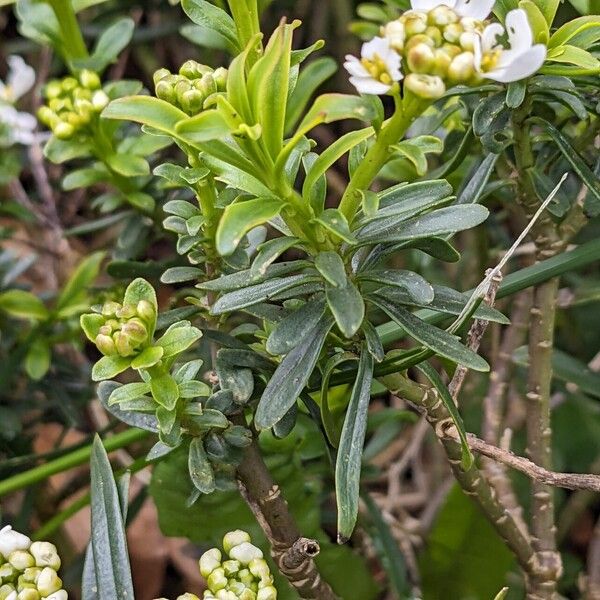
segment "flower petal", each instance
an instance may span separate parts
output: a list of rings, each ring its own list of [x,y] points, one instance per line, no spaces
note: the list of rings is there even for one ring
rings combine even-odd
[[[381,83],[372,78],[350,77],[349,80],[356,88],[358,92],[363,94],[380,95],[384,94],[390,90],[392,86]]]
[[[498,44],[497,38],[504,33],[504,29],[501,24],[497,23],[493,23],[485,27],[485,28],[481,35],[482,45],[482,52],[488,52]]]
[[[546,46],[542,44],[538,44],[521,53],[512,55],[514,59],[502,67],[494,69],[488,72],[482,73],[483,77],[503,83],[507,83],[520,80],[530,76],[539,70],[545,61],[547,50]]]
[[[382,58],[386,55],[390,49],[389,41],[383,37],[374,37],[373,39],[363,44],[361,50],[361,56],[364,58],[371,59],[376,53]]]
[[[7,58],[7,62],[9,66],[9,72],[6,83],[14,100],[18,99],[30,90],[34,85],[36,77],[34,69],[28,65],[20,56],[12,55]]]
[[[505,25],[511,50],[522,51],[529,49],[533,43],[533,34],[525,11],[521,9],[516,9],[508,12],[506,16]]]
[[[350,55],[346,55],[346,61],[343,66],[352,76],[359,77],[368,77],[369,73],[365,67],[362,64],[359,59]]]
[[[487,18],[491,12],[495,2],[495,0],[457,0],[455,8],[456,13],[462,17],[468,17],[480,20],[483,20]]]

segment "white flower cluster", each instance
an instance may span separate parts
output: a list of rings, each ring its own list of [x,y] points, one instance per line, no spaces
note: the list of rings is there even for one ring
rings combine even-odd
[[[28,537],[14,530],[9,525],[0,530],[0,600],[68,600],[67,592],[62,587],[62,581],[57,574],[61,561],[55,546],[48,542],[37,541],[32,543]]]
[[[387,93],[404,77],[404,87],[421,98],[433,99],[441,97],[449,85],[475,85],[485,78],[505,83],[520,80],[533,74],[541,67],[546,57],[546,47],[542,44],[533,45],[533,34],[524,9],[514,9],[506,15],[506,29],[499,23],[485,24],[494,4],[494,0],[411,0],[412,9],[382,27],[381,35],[362,45],[361,58],[348,55],[344,66],[351,75],[350,80],[360,93],[378,95]],[[508,41],[508,49],[498,40],[505,37]]]
[[[208,590],[204,592],[204,600],[276,600],[277,593],[269,567],[263,556],[262,551],[251,543],[251,539],[247,531],[237,530],[225,534],[223,541],[223,549],[229,559],[223,561],[221,551],[216,548],[210,549],[201,556],[199,563],[201,575],[207,579]]]
[[[8,56],[7,63],[9,68],[6,82],[0,81],[0,147],[8,147],[18,143],[28,145],[34,142],[35,138],[34,132],[37,122],[34,116],[26,112],[19,111],[14,107],[15,103],[31,89],[35,82],[35,72],[20,56]]]

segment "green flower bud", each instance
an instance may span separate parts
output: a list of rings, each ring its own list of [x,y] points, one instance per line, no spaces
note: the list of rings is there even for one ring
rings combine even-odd
[[[271,574],[270,569],[267,563],[264,559],[252,559],[248,565],[248,569],[253,575],[259,579],[264,580],[269,580],[271,583]]]
[[[424,34],[428,37],[433,41],[435,46],[441,45],[442,41],[442,34],[439,28],[434,26],[428,26]]]
[[[175,85],[175,92],[178,102],[181,103],[184,93],[190,91],[192,88],[192,84],[188,79],[180,78]]]
[[[452,61],[448,69],[448,76],[452,81],[460,83],[465,83],[475,74],[474,60],[474,56],[472,52],[463,52],[455,57]]]
[[[407,54],[407,63],[410,70],[417,73],[428,73],[432,67],[435,61],[435,57],[434,50],[428,45],[424,43],[419,43],[410,49]]]
[[[91,90],[84,88],[80,87],[74,90],[72,95],[74,100],[86,100],[90,101],[92,99],[92,95],[93,95]]]
[[[40,574],[43,568],[37,567],[32,567],[24,570],[22,577],[25,582],[36,584]],[[51,565],[43,565],[46,566],[53,566]]]
[[[463,50],[469,51],[473,52],[477,38],[477,34],[470,31],[466,31],[461,34],[459,41],[460,45]]]
[[[136,308],[137,315],[142,319],[146,321],[152,321],[155,316],[155,309],[153,305],[149,301],[145,300],[140,300],[137,305]]]
[[[182,64],[179,70],[179,74],[189,79],[195,79],[200,78],[204,75],[214,72],[212,68],[206,65],[204,65],[193,60],[189,60]]]
[[[457,43],[460,39],[460,37],[464,31],[462,27],[459,23],[454,23],[445,27],[443,31],[443,38],[448,42],[453,43]]]
[[[144,342],[148,339],[148,332],[145,325],[142,320],[136,317],[129,320],[122,326],[121,332],[127,336],[136,346]]]
[[[179,596],[178,596],[177,600],[200,600],[199,597],[194,594],[190,593],[185,593]]]
[[[405,78],[404,82],[405,88],[409,90],[418,97],[426,99],[436,99],[440,97],[445,93],[446,89],[443,81],[441,77],[421,74],[411,73]]]
[[[35,566],[35,559],[28,551],[24,550],[17,550],[8,555],[8,561],[16,570],[23,571],[27,568]]]
[[[16,591],[15,587],[10,584],[5,584],[0,587],[0,600],[14,600],[17,598]]]
[[[404,24],[399,20],[394,20],[382,27],[381,33],[383,37],[387,38],[391,47],[398,52],[402,52],[405,43],[406,33]]]
[[[133,346],[132,340],[125,334],[120,331],[114,334],[113,338],[114,342],[117,352],[120,356],[125,357],[131,356],[135,354],[135,350]]]
[[[98,74],[93,71],[85,69],[79,74],[79,78],[81,85],[85,88],[93,90],[100,88],[101,84]]]
[[[176,103],[176,95],[174,87],[172,84],[165,80],[159,80],[155,85],[155,93],[158,98],[172,104]]]
[[[61,589],[43,599],[46,600],[68,600],[68,596],[67,592],[63,589]]]
[[[74,90],[78,87],[79,84],[77,80],[73,77],[65,77],[60,83],[63,92],[70,92]]]
[[[20,591],[17,596],[17,600],[40,600],[41,597],[38,591],[34,588],[27,588]]]
[[[229,553],[230,557],[246,565],[255,558],[263,558],[263,554],[261,550],[249,542],[244,542],[232,548]]]
[[[186,91],[180,96],[178,96],[179,101],[182,109],[186,112],[190,114],[195,114],[201,111],[203,103],[205,99],[205,95],[201,92],[195,89],[191,89]]]
[[[129,319],[133,317],[137,316],[136,306],[130,304],[121,306],[116,312],[115,316],[120,319]]]
[[[34,556],[36,567],[50,567],[55,570],[58,571],[61,565],[61,560],[58,554],[56,546],[49,542],[36,541],[32,543],[29,552]]]
[[[64,121],[60,121],[51,129],[56,138],[63,140],[67,140],[72,138],[75,133],[75,127],[71,124]]]
[[[239,600],[256,600],[256,592],[252,590],[249,588],[245,588],[244,591],[239,594]]]
[[[277,591],[274,586],[270,585],[259,590],[255,600],[277,600]]]
[[[84,120],[85,124],[89,123],[93,114],[94,108],[91,102],[87,100],[83,99],[76,99],[74,105],[75,103],[75,109],[80,117],[80,118]]]
[[[44,89],[44,93],[46,98],[50,100],[51,99],[58,98],[63,93],[63,89],[61,84],[58,80],[55,80],[48,82]]]
[[[246,586],[242,583],[233,579],[229,579],[228,583],[227,590],[232,592],[235,593],[236,597],[237,599],[241,593],[246,589]]]
[[[105,316],[114,316],[118,313],[116,312],[121,309],[121,305],[114,301],[106,301],[102,307],[101,314]]]
[[[118,352],[113,338],[108,335],[100,334],[95,337],[95,343],[98,349],[103,355],[108,356],[115,356]]]
[[[220,567],[222,555],[219,549],[213,548],[203,553],[200,558],[199,563],[200,572],[203,577],[206,578],[217,568]]]
[[[422,43],[427,45],[434,49],[435,43],[433,39],[425,34],[417,34],[409,39],[406,43],[405,48],[405,52],[407,52],[412,48]]]
[[[239,572],[241,566],[239,562],[235,560],[228,560],[221,563],[227,577],[231,577]]]
[[[237,595],[233,592],[232,592],[228,590],[222,589],[218,591],[217,590],[215,598],[218,600],[238,600],[238,599]]]
[[[58,591],[62,588],[62,581],[54,569],[45,566],[38,577],[37,586],[38,590],[41,594],[43,598]]]
[[[245,568],[245,569],[240,570],[237,576],[237,579],[249,587],[256,584],[253,576],[249,569]]]
[[[404,15],[404,24],[405,30],[407,37],[414,36],[414,35],[423,33],[427,28],[427,14],[419,12],[411,12]]]
[[[226,553],[231,556],[231,552],[232,548],[241,544],[245,542],[250,542],[251,538],[249,534],[245,531],[241,530],[235,530],[230,532],[226,533],[223,539],[223,547]]]
[[[442,27],[456,22],[460,19],[454,11],[448,7],[444,5],[439,5],[428,12],[428,20],[430,24]]]
[[[154,72],[153,77],[153,81],[155,85],[161,80],[166,77],[171,75],[171,73],[168,69],[164,68],[161,68]]]
[[[228,74],[228,70],[223,67],[219,67],[211,74],[214,80],[218,91],[225,91],[226,87]]]
[[[91,102],[94,108],[97,112],[100,112],[109,104],[110,100],[107,94],[102,90],[98,90],[93,94]]]
[[[439,76],[445,78],[447,74],[448,67],[450,66],[452,59],[445,51],[441,49],[437,49],[434,54],[435,55],[435,59],[431,69],[430,74]]]
[[[16,580],[18,576],[18,572],[11,564],[7,562],[0,566],[0,581],[9,582],[17,581]]]
[[[228,581],[223,568],[219,567],[211,572],[207,579],[207,584],[209,588],[214,592],[223,589],[228,585]]]
[[[482,32],[484,27],[484,23],[482,21],[475,19],[471,17],[463,17],[460,21],[461,25],[465,31],[470,32]]]
[[[451,44],[446,43],[439,49],[442,51],[452,58],[456,57],[457,55],[461,53],[461,49],[459,46]]]
[[[47,126],[51,128],[56,125],[59,119],[58,115],[49,107],[44,105],[39,108],[37,112],[37,116],[40,122]]]

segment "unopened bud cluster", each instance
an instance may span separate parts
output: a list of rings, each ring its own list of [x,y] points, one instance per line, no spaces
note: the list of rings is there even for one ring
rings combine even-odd
[[[429,99],[439,98],[445,93],[446,87],[458,84],[470,85],[476,83],[479,79],[475,66],[474,46],[477,36],[484,28],[484,22],[468,17],[461,17],[449,7],[441,5],[427,12],[413,10],[406,12],[396,20],[389,23],[382,27],[382,34],[388,40],[391,47],[402,56],[402,67],[405,74],[404,85],[417,96]]]
[[[273,584],[273,577],[260,549],[252,544],[248,532],[237,530],[226,534],[223,539],[223,548],[226,558],[218,548],[210,549],[201,556],[199,563],[201,575],[207,579],[208,590],[204,592],[204,600],[277,600],[277,591]]]
[[[155,318],[155,311],[151,303],[145,300],[140,300],[137,305],[122,305],[116,302],[107,302],[102,306],[101,313],[105,320],[104,324],[100,328],[95,340],[96,346],[106,356],[118,355],[124,357],[133,356],[149,344],[149,325]]]
[[[227,70],[223,67],[215,69],[192,60],[189,60],[182,65],[178,74],[173,74],[167,69],[160,69],[154,73],[155,92],[157,97],[176,106],[191,116],[202,110],[205,102],[212,94],[225,91],[227,76]]]
[[[83,132],[97,116],[109,104],[109,97],[101,88],[101,82],[99,77],[95,72],[88,70],[82,70],[76,78],[71,76],[58,80],[50,81],[46,86],[44,92],[47,103],[38,110],[38,117],[41,122],[51,129],[54,135],[60,139],[70,139],[79,133]]]
[[[61,565],[61,561],[55,546],[48,542],[37,541],[32,543],[28,537],[7,526],[0,530],[0,600],[68,600],[68,594],[62,587],[62,581],[57,573]]]

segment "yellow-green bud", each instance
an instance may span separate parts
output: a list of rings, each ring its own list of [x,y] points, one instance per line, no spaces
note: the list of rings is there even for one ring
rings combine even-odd
[[[100,88],[101,82],[98,74],[93,71],[85,69],[79,75],[79,79],[82,86],[88,89],[94,90]]]
[[[62,80],[60,84],[62,88],[63,92],[69,92],[75,90],[78,86],[79,84],[77,80],[73,77],[67,77]]]
[[[0,587],[0,600],[16,600],[17,596],[15,587],[9,584],[5,584]]]
[[[437,49],[435,52],[435,59],[431,69],[430,74],[439,76],[445,78],[449,66],[450,66],[452,59],[445,51],[441,49]]]
[[[19,591],[17,596],[17,600],[40,600],[40,595],[38,591],[34,588],[26,588]]]
[[[117,352],[120,356],[125,357],[135,354],[135,351],[133,346],[132,341],[127,335],[120,331],[115,333],[113,337],[114,343],[116,347]]]
[[[463,17],[460,21],[462,26],[465,31],[474,32],[479,32],[483,31],[484,25],[482,21],[469,17]]]
[[[405,19],[404,23],[405,31],[407,36],[413,36],[417,34],[423,33],[426,29],[428,24],[427,21],[427,16],[425,13],[417,12],[411,12],[404,15]]]
[[[245,588],[238,596],[239,600],[256,600],[256,592],[254,591],[249,588]]]
[[[425,73],[429,72],[433,65],[435,60],[435,55],[433,49],[428,45],[424,43],[419,43],[410,49],[407,54],[407,63],[410,70],[417,73]]]
[[[227,590],[232,592],[236,594],[236,598],[240,596],[238,595],[245,590],[246,586],[242,583],[233,579],[229,579],[228,582]]]
[[[435,46],[441,45],[442,41],[442,34],[439,28],[434,26],[428,26],[424,34],[428,37],[434,42]]]
[[[177,600],[200,600],[198,596],[194,594],[190,593],[185,593],[179,596],[178,596]]]
[[[76,100],[91,100],[92,96],[92,91],[86,88],[78,87],[80,88],[78,88],[74,90],[72,95],[75,101]]]
[[[200,572],[203,577],[206,578],[217,568],[220,567],[222,555],[219,549],[213,548],[203,553],[200,558],[199,563]]]
[[[267,563],[264,559],[252,559],[248,565],[249,571],[256,577],[262,580],[271,580],[271,574],[270,569]]]
[[[230,555],[231,549],[245,542],[250,542],[251,538],[249,534],[245,531],[241,530],[235,530],[230,532],[226,533],[223,539],[223,547],[226,553]]]
[[[35,584],[43,568],[37,567],[32,567],[24,570],[22,577],[24,581]],[[44,565],[47,566],[52,566],[50,565]]]
[[[58,81],[54,80],[48,83],[45,87],[44,91],[46,99],[54,99],[59,97],[63,92],[62,84]]]
[[[455,57],[452,61],[448,69],[448,77],[453,81],[461,83],[467,82],[475,73],[474,62],[474,56],[472,52],[463,52]]]
[[[105,316],[115,316],[118,310],[120,310],[121,306],[119,303],[112,301],[108,301],[103,304],[101,314]]]
[[[68,596],[67,592],[63,589],[61,589],[44,598],[44,600],[68,600]]]
[[[441,77],[414,73],[410,73],[404,81],[405,87],[418,97],[426,99],[436,99],[440,97],[445,93],[446,89],[443,81]]]
[[[204,94],[196,89],[191,89],[186,91],[178,97],[182,109],[188,113],[194,114],[195,113],[200,112],[205,98]]]
[[[200,78],[206,74],[214,72],[212,68],[206,65],[204,65],[193,60],[189,60],[182,64],[179,70],[179,74],[189,79],[195,79]]]
[[[405,51],[408,52],[412,48],[422,43],[434,48],[435,44],[434,40],[430,37],[424,34],[418,34],[408,39],[405,45]]]
[[[260,549],[249,542],[244,542],[238,545],[237,545],[230,550],[229,554],[231,558],[237,560],[241,563],[246,565],[247,564],[254,559],[259,558],[263,558],[263,554]]]
[[[154,319],[155,313],[154,307],[149,301],[145,300],[140,300],[137,305],[136,308],[137,315],[141,318],[146,321],[150,321]]]
[[[218,91],[225,91],[227,82],[228,73],[227,69],[223,67],[219,67],[211,74],[216,84]]]
[[[391,47],[398,52],[403,51],[406,35],[405,26],[400,20],[394,20],[382,27],[382,36],[388,40]]]
[[[462,33],[459,40],[460,45],[463,50],[471,51],[471,53],[474,49],[477,38],[477,34],[471,31],[467,31]]]
[[[76,99],[74,105],[75,105],[75,109],[80,117],[84,120],[86,124],[90,121],[94,108],[92,104],[89,100],[81,99]]]
[[[37,114],[39,120],[45,125],[49,127],[53,127],[59,120],[58,115],[48,106],[43,105],[38,109]]]
[[[95,110],[99,112],[101,111],[109,104],[110,100],[107,94],[103,90],[99,90],[93,93],[91,102]]]
[[[257,595],[256,600],[277,600],[277,591],[274,586],[270,585],[259,590]]]
[[[237,579],[242,582],[247,586],[251,586],[252,584],[256,585],[255,582],[254,577],[251,573],[249,569],[246,568],[239,571],[237,575]]]
[[[228,585],[228,581],[223,568],[219,567],[214,570],[211,573],[208,577],[207,580],[208,587],[214,592],[223,589]]]
[[[113,338],[108,335],[100,334],[95,337],[95,343],[98,349],[103,355],[108,356],[112,356],[117,354],[117,348],[113,339]]]
[[[136,345],[148,340],[148,332],[145,325],[142,320],[136,317],[131,319],[122,326],[121,333],[127,335]]]
[[[459,46],[451,44],[446,43],[439,49],[442,51],[452,58],[456,57],[457,55],[461,53],[461,49]]]
[[[42,597],[46,597],[62,588],[62,581],[53,568],[46,567],[42,569],[37,581],[37,587]]]
[[[175,92],[178,102],[181,102],[184,93],[192,89],[192,85],[190,81],[181,77],[175,85]]]
[[[153,77],[153,81],[155,85],[161,80],[166,77],[171,75],[171,73],[168,69],[164,68],[161,68],[154,72]]]
[[[0,581],[10,582],[16,579],[18,575],[18,571],[9,563],[5,563],[0,566]]]
[[[452,43],[457,43],[460,39],[460,38],[464,31],[462,27],[459,23],[454,23],[445,27],[443,32],[443,36],[446,41]]]
[[[215,598],[218,600],[238,600],[238,599],[237,595],[233,592],[232,592],[228,590],[222,589],[218,591],[217,590]]]
[[[176,100],[176,95],[175,90],[173,85],[165,80],[161,80],[156,83],[155,90],[156,96],[160,99],[173,104]]]
[[[24,550],[17,550],[8,555],[8,561],[16,570],[23,571],[27,568],[35,566],[35,559],[28,551]]]
[[[428,12],[428,19],[430,24],[438,26],[444,26],[455,23],[459,20],[458,16],[454,11],[448,7],[444,5],[439,5]]]
[[[209,73],[202,77],[202,79],[193,82],[194,88],[202,92],[205,97],[217,92],[217,86],[213,75]]]
[[[75,127],[70,123],[63,121],[61,121],[52,128],[52,131],[56,138],[64,140],[71,139],[75,132]]]
[[[115,314],[117,318],[122,319],[129,319],[137,315],[136,306],[129,304],[122,306],[117,310]]]
[[[231,577],[240,571],[240,566],[241,566],[239,562],[235,560],[228,560],[221,563],[227,577]]]
[[[57,571],[61,565],[61,560],[58,554],[56,546],[49,542],[36,541],[32,543],[29,551],[33,556],[35,560],[35,565],[38,567],[50,567]]]

